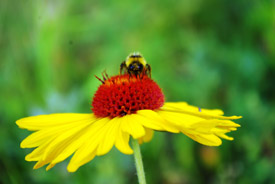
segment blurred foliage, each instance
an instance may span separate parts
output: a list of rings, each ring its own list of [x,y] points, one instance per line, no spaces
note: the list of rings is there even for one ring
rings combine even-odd
[[[90,112],[91,99],[100,82],[94,77],[105,70],[111,75],[117,74],[119,65],[131,51],[140,51],[151,65],[153,77],[164,90],[167,101],[186,101],[191,104],[206,108],[219,108],[224,110],[226,115],[242,115],[243,119],[237,121],[243,126],[238,131],[230,134],[236,138],[233,142],[225,141],[221,147],[205,147],[180,134],[156,133],[152,141],[141,146],[148,183],[275,183],[275,142],[275,19],[275,3],[271,0],[242,0],[236,1],[226,0],[138,1],[134,2],[120,0],[114,1],[62,0],[26,1],[0,0],[0,105],[0,183],[74,183],[137,183],[134,165],[132,156],[120,154],[115,148],[105,156],[99,157],[82,167],[75,173],[67,173],[66,168],[68,160],[59,164],[47,173],[44,169],[32,170],[34,163],[26,162],[23,157],[32,150],[19,149],[20,142],[31,132],[18,129],[15,123],[17,119],[27,116],[59,112]]]

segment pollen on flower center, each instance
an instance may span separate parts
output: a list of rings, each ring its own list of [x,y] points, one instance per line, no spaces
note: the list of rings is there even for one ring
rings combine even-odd
[[[131,114],[136,112],[137,110],[148,109],[154,110],[159,108],[163,106],[164,102],[164,96],[159,86],[151,79],[145,75],[141,77],[130,76],[128,74],[124,75],[119,75],[106,79],[102,85],[100,85],[94,96],[92,103],[92,110],[97,117],[109,117],[113,118],[119,116],[123,116],[127,114]]]

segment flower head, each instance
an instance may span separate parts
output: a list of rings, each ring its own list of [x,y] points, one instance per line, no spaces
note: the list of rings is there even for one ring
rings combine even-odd
[[[109,78],[107,78],[104,82],[98,89],[93,99],[92,105],[92,109],[96,117],[108,117],[113,118],[119,116],[121,117],[128,114],[132,114],[139,110],[145,109],[149,109],[153,110],[158,109],[163,106],[164,102],[164,96],[159,86],[151,79],[145,75],[140,77],[132,76],[131,77],[128,74],[124,75],[120,75]]]
[[[202,144],[210,146],[219,146],[222,142],[220,138],[230,140],[234,139],[225,134],[236,129],[239,125],[230,120],[242,118],[239,116],[226,117],[221,110],[209,110],[191,106],[184,102],[173,103],[169,102],[164,103],[164,96],[159,86],[151,79],[145,75],[139,76],[132,76],[127,74],[116,76],[109,78],[104,78],[93,99],[92,106],[93,113],[87,114],[68,113],[33,116],[21,119],[16,122],[19,127],[35,132],[22,141],[21,148],[36,148],[24,158],[28,161],[37,161],[34,170],[48,164],[47,170],[51,168],[56,164],[64,160],[73,154],[71,159],[67,168],[69,172],[74,172],[81,166],[90,161],[96,156],[104,155],[110,151],[114,146],[120,151],[125,154],[132,154],[133,150],[129,145],[129,138],[138,139],[140,143],[151,141],[154,131],[165,131],[175,133],[182,133],[194,140]]]

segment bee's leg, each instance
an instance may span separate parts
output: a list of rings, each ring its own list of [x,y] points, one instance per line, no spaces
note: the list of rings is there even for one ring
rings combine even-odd
[[[146,72],[145,70],[146,74],[150,77],[148,78],[151,78],[151,66],[148,64],[146,64]]]
[[[129,77],[129,81],[131,79],[132,75],[132,73],[128,71]]]
[[[120,65],[120,68],[119,75],[121,75],[123,71],[124,69],[124,72],[126,68],[127,69],[125,61]]]
[[[141,80],[144,76],[145,74],[146,76],[146,67],[139,75],[139,76]]]

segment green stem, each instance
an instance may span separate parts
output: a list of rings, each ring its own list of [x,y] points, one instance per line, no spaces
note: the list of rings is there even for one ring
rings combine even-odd
[[[134,155],[136,168],[139,182],[141,184],[146,184],[145,175],[143,165],[142,158],[139,145],[138,140],[135,139],[131,139],[132,146],[134,151]]]

